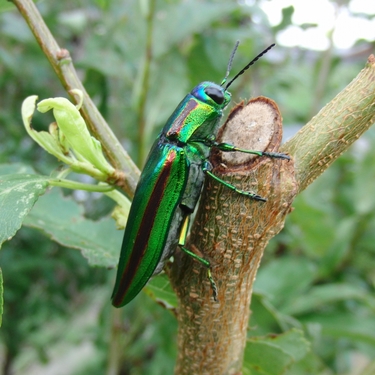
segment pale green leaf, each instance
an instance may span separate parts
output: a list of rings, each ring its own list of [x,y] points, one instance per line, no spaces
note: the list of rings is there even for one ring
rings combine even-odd
[[[48,180],[46,177],[29,174],[10,174],[6,175],[0,175],[0,248],[4,241],[11,239],[20,228],[23,222],[33,206],[40,196],[45,193],[48,186]]]
[[[83,208],[71,198],[63,197],[58,189],[54,189],[37,202],[37,203],[24,224],[42,230],[48,237],[64,246],[81,250],[83,255],[91,265],[107,267],[113,267],[117,265],[123,232],[117,230],[113,219],[107,217],[98,221],[89,220],[83,216]]]
[[[53,114],[59,127],[77,158],[82,161],[86,160],[103,172],[109,174],[114,171],[113,167],[106,161],[103,154],[100,142],[90,135],[84,120],[76,106],[71,103],[68,99],[61,97],[51,98],[40,101],[37,106],[38,111],[43,113],[53,109]]]
[[[55,137],[48,132],[44,131],[37,131],[32,128],[31,124],[33,115],[35,111],[35,104],[38,97],[35,95],[27,97],[23,102],[21,110],[23,122],[26,130],[32,139],[48,152],[67,164],[71,164],[73,160],[69,157],[64,154],[60,144]]]

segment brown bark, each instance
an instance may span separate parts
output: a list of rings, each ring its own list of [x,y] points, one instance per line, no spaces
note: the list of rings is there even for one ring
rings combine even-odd
[[[268,199],[266,203],[258,202],[236,193],[208,178],[206,183],[187,247],[201,253],[212,265],[212,274],[219,288],[219,302],[214,302],[204,267],[183,254],[177,254],[171,273],[171,280],[179,298],[178,321],[178,356],[175,374],[241,374],[243,355],[250,312],[249,308],[253,283],[267,242],[282,229],[286,216],[290,212],[294,197],[317,177],[373,123],[375,118],[375,58],[370,56],[368,63],[355,80],[289,141],[279,149],[291,155],[292,161],[251,156],[237,153],[213,154],[211,160],[216,167],[214,173],[242,190],[253,191]],[[243,148],[270,151],[278,151],[281,138],[281,117],[274,102],[265,98],[257,98],[242,110],[242,105],[235,108],[236,114],[231,113],[219,136],[220,140],[236,144]],[[269,109],[268,115],[259,110],[259,102]]]
[[[213,154],[212,163],[217,166],[213,172],[244,191],[253,191],[267,199],[267,203],[255,201],[230,190],[224,186],[208,179],[203,192],[188,246],[199,249],[212,264],[212,272],[218,287],[218,303],[214,302],[204,267],[184,256],[174,273],[176,289],[180,300],[180,307],[178,312],[179,328],[178,336],[179,348],[179,355],[176,374],[235,374],[240,372],[246,340],[252,284],[264,249],[270,238],[280,231],[297,190],[294,178],[293,161],[282,160],[237,153]],[[235,144],[241,147],[254,150],[278,151],[282,133],[281,116],[275,103],[269,99],[261,97],[250,101],[247,106],[241,104],[235,108],[222,128],[218,140]],[[246,124],[238,118],[246,111]]]

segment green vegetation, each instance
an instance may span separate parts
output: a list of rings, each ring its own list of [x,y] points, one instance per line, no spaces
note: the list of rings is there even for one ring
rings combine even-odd
[[[3,243],[0,254],[0,314],[4,300],[0,337],[2,374],[56,374],[57,367],[72,375],[121,374],[171,374],[175,363],[177,323],[173,314],[176,299],[164,275],[156,278],[131,304],[120,310],[112,310],[110,298],[122,236],[110,214],[115,205],[112,195],[54,188],[46,193],[49,179],[61,174],[61,164],[30,138],[22,124],[21,107],[23,100],[30,95],[38,95],[39,99],[68,96],[22,17],[11,3],[1,0],[0,6],[0,90],[0,238]],[[252,312],[244,363],[244,374],[333,375],[369,375],[374,373],[375,333],[375,132],[372,128],[296,199],[283,231],[269,243],[257,275],[251,307]],[[193,86],[204,80],[220,82],[225,74],[228,57],[236,40],[242,41],[231,70],[235,73],[267,45],[275,41],[277,34],[290,25],[292,8],[286,9],[281,24],[273,28],[257,4],[247,6],[225,1],[172,1],[69,0],[37,2],[38,9],[60,46],[69,51],[84,87],[130,156],[140,167],[156,135],[177,104]],[[368,47],[368,43],[359,41],[346,55],[332,49],[329,53],[277,47],[232,87],[233,102],[262,94],[277,101],[283,117],[285,138],[290,137],[353,79],[363,67],[370,52],[356,53]],[[34,113],[33,128],[44,131],[53,120],[52,115]],[[91,177],[74,174],[73,179],[80,183],[95,184]],[[169,303],[166,310],[146,294],[157,296]],[[15,203],[15,215],[2,215]],[[119,327],[122,335],[114,341],[113,330]],[[26,202],[17,191],[31,192]]]

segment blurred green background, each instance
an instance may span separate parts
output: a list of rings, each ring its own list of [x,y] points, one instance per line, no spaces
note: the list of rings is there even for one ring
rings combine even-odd
[[[375,38],[370,26],[375,30],[375,8],[371,2],[356,0],[316,1],[305,20],[301,15],[301,1],[258,1],[106,0],[54,1],[46,0],[37,3],[40,12],[61,47],[67,48],[88,92],[128,152],[140,167],[153,140],[180,100],[199,82],[205,80],[220,82],[225,74],[228,58],[236,40],[241,42],[232,67],[232,76],[265,47],[274,42],[278,45],[231,87],[234,102],[259,95],[267,96],[278,102],[284,121],[284,138],[289,138],[354,78],[363,67],[369,54],[374,52]],[[296,199],[283,231],[270,242],[258,273],[253,300],[249,336],[280,333],[293,327],[301,328],[311,343],[311,352],[288,367],[287,375],[322,374],[372,375],[375,371],[375,329],[375,130],[371,129],[326,172]],[[62,247],[35,229],[23,227],[11,241],[4,244],[0,254],[0,260],[4,281],[4,308],[3,325],[0,331],[0,374],[55,375],[111,374],[108,368],[114,324],[120,320],[123,333],[120,344],[121,364],[118,374],[172,374],[176,354],[176,322],[174,316],[142,293],[129,305],[114,314],[109,301],[115,270],[90,266],[79,251]],[[23,19],[5,0],[1,0],[0,12],[0,164],[15,163],[32,166],[38,173],[49,175],[59,164],[27,136],[22,124],[20,106],[26,96],[36,94],[42,99],[66,94]],[[96,220],[108,215],[113,206],[112,202],[98,194],[77,192],[70,195],[81,206],[85,217]],[[36,127],[48,126],[48,117],[38,116]],[[362,24],[365,33],[356,35]]]

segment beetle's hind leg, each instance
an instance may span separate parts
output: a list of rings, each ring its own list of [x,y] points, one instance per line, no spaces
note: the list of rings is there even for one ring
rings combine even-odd
[[[181,249],[187,254],[199,262],[207,268],[207,276],[210,283],[213,294],[213,298],[217,303],[218,301],[218,290],[215,282],[212,276],[211,271],[211,267],[210,262],[191,251],[186,248],[185,246],[187,235],[190,220],[190,216],[188,215],[187,215],[184,220],[181,230],[178,244]]]

